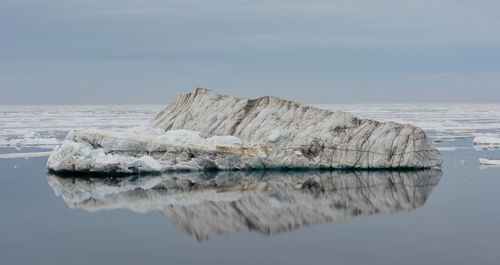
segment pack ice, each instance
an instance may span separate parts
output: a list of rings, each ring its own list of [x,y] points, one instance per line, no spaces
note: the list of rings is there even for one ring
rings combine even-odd
[[[47,166],[50,171],[92,172],[111,173],[160,172],[172,170],[241,169],[284,168],[333,168],[385,169],[398,168],[428,168],[439,167],[442,162],[440,154],[421,128],[406,124],[360,119],[350,113],[339,111],[333,112],[269,96],[253,99],[219,95],[212,91],[197,87],[192,93],[179,95],[146,126],[125,131],[115,132],[91,129],[70,132],[63,143],[48,159]]]

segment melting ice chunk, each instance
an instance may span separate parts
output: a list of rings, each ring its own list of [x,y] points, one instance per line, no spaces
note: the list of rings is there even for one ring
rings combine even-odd
[[[484,149],[493,149],[500,148],[500,134],[496,133],[481,133],[475,135],[473,141],[475,148]]]
[[[493,159],[479,158],[479,161],[480,165],[495,166],[500,166],[500,159]]]

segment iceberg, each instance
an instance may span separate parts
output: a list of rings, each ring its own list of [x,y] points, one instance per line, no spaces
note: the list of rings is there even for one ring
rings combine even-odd
[[[219,95],[210,90],[197,87],[193,92],[179,95],[146,126],[125,131],[117,132],[89,129],[70,132],[63,143],[48,159],[47,166],[50,171],[63,172],[135,173],[140,172],[163,172],[171,170],[258,169],[297,168],[358,169],[432,168],[440,166],[442,162],[440,154],[423,130],[412,125],[361,119],[348,112],[337,111],[333,112],[271,96],[251,99]]]
[[[439,169],[406,171],[320,171],[316,170],[287,172],[279,171],[246,171],[188,172],[139,177],[133,176],[118,178],[81,178],[73,176],[63,177],[52,174],[48,174],[48,182],[56,194],[72,209],[81,209],[91,212],[116,209],[127,209],[139,213],[157,212],[171,222],[177,229],[193,236],[198,240],[208,240],[218,235],[254,231],[268,235],[276,234],[326,222],[343,222],[362,215],[387,214],[413,210],[422,206],[440,180],[442,173]]]

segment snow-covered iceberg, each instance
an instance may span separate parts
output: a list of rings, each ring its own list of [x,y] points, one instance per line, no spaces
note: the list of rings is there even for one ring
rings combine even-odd
[[[190,172],[140,177],[110,178],[91,178],[65,177],[49,174],[48,181],[57,196],[61,197],[70,208],[95,211],[125,208],[139,213],[156,212],[168,219],[177,229],[192,235],[199,240],[209,239],[217,235],[238,232],[256,231],[265,234],[275,234],[325,222],[346,221],[360,215],[369,215],[381,213],[394,213],[402,211],[410,211],[423,205],[442,175],[440,170],[430,169],[428,170],[400,171],[318,171],[285,172],[281,171],[240,171]]]
[[[275,168],[353,168],[376,169],[401,168],[426,168],[439,167],[442,162],[439,151],[435,148],[422,129],[406,124],[359,119],[350,113],[339,111],[333,112],[273,97],[267,96],[256,99],[239,98],[219,95],[207,89],[196,88],[193,92],[177,96],[167,107],[158,114],[148,126],[118,133],[99,130],[83,130],[70,132],[65,141],[48,160],[47,167],[53,171],[109,172],[115,173],[154,172],[177,170]]]

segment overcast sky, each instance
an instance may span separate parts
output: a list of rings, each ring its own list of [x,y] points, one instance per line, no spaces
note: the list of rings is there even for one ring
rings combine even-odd
[[[157,0],[107,0],[0,0],[0,104],[54,104],[153,103],[166,104],[177,94],[191,91],[196,86],[212,89],[223,94],[250,97],[273,95],[307,103],[422,102],[500,102],[500,1],[496,0],[404,0],[330,0],[326,1],[260,0],[247,1],[229,0]]]

